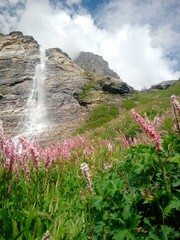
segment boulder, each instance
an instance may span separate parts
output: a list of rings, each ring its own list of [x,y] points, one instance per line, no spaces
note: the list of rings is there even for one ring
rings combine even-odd
[[[124,95],[130,94],[134,92],[134,89],[131,87],[126,83],[119,79],[113,78],[107,78],[106,81],[101,81],[100,83],[102,87],[103,90],[108,92],[111,93],[115,94]]]

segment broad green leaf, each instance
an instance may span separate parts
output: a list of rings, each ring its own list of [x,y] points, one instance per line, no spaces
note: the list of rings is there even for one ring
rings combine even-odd
[[[180,155],[178,155],[180,154],[176,155],[173,157],[171,157],[167,159],[168,161],[169,162],[176,163],[180,164]]]
[[[119,230],[115,235],[114,233],[113,240],[118,240],[122,239],[123,240],[123,239],[130,240],[137,240],[134,236],[129,230],[125,229],[121,230]]]
[[[177,236],[178,234],[180,238],[180,236],[176,231],[175,233],[174,229],[165,225],[162,225],[161,227],[161,231],[163,236],[163,240],[176,239],[176,237],[179,237]]]
[[[164,215],[167,217],[170,213],[172,209],[174,209],[179,210],[180,208],[180,199],[174,197],[174,198],[170,203],[164,210]]]
[[[93,198],[92,205],[94,207],[98,209],[96,210],[101,210],[102,206],[102,202],[103,200],[102,196],[98,196],[100,195],[96,196]]]

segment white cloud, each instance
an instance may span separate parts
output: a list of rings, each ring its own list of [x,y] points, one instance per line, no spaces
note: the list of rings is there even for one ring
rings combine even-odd
[[[165,80],[178,78],[180,73],[173,71],[172,64],[165,56],[169,49],[173,49],[176,43],[173,37],[175,33],[170,25],[160,25],[155,29],[155,21],[153,24],[154,15],[154,11],[162,6],[162,0],[154,2],[160,2],[155,5],[144,5],[144,8],[140,5],[135,4],[135,1],[131,0],[111,1],[104,9],[101,16],[101,29],[96,26],[91,16],[86,13],[81,7],[81,13],[77,13],[71,12],[69,8],[65,9],[60,5],[54,9],[47,0],[27,0],[26,7],[18,23],[14,20],[7,22],[2,19],[1,27],[2,23],[7,26],[2,29],[8,31],[8,26],[14,26],[14,30],[20,30],[25,34],[32,35],[44,48],[53,47],[59,47],[74,59],[80,51],[91,51],[102,56],[108,61],[111,68],[116,71],[123,80],[137,89],[148,87],[152,84]],[[69,0],[69,4],[80,4],[81,0]],[[179,33],[176,33],[176,40],[179,39]],[[164,12],[159,14],[163,16]],[[143,13],[143,8],[146,13]],[[102,29],[102,22],[104,27]]]
[[[166,1],[162,0],[121,0],[117,1],[115,0],[111,0],[102,8],[98,17],[99,21],[99,26],[104,27],[110,31],[115,32],[126,24],[130,24],[132,27],[139,26],[143,27],[147,24],[151,26],[151,31],[150,33],[153,45],[162,47],[165,54],[169,55],[170,51],[172,56],[176,52],[180,51],[180,0],[170,0]],[[106,17],[100,17],[104,15]]]
[[[81,4],[81,0],[66,0],[66,3],[69,5],[77,5]]]
[[[18,3],[19,2],[21,1],[18,0],[8,0],[8,3],[14,5]]]
[[[114,69],[120,76],[123,80],[127,82],[132,86],[138,89],[145,87],[150,87],[151,85],[164,80],[177,78],[180,75],[173,73],[170,64],[164,57],[162,48],[158,47],[153,47],[151,38],[150,34],[151,30],[149,26],[147,25],[143,27],[133,27],[130,25],[126,25],[116,32],[113,36],[109,34],[102,42],[100,47],[99,54],[103,53],[104,58],[110,63],[110,67]]]

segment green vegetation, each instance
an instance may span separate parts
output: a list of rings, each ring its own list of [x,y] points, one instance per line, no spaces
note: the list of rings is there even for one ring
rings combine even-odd
[[[0,240],[75,240],[120,240],[161,240],[180,240],[179,222],[180,210],[180,128],[180,106],[178,102],[180,94],[178,83],[167,90],[135,94],[131,99],[124,100],[119,109],[114,105],[102,104],[94,109],[90,114],[85,125],[78,131],[84,133],[83,135],[67,140],[62,143],[42,149],[38,144],[29,142],[23,138],[20,139],[21,151],[18,151],[17,146],[10,137],[5,137],[0,127]],[[142,116],[134,118],[127,109],[131,109],[130,104]],[[177,102],[169,101],[173,91],[177,96]],[[160,119],[155,117],[159,115]]]
[[[120,131],[124,131],[123,132],[127,138],[134,137],[139,134],[142,130],[138,124],[133,118],[129,112],[129,110],[133,108],[137,110],[140,114],[149,120],[153,120],[156,116],[160,118],[160,129],[163,131],[172,131],[173,121],[173,115],[172,106],[169,100],[174,91],[175,95],[180,97],[180,81],[179,81],[169,88],[165,90],[154,90],[143,92],[135,93],[130,97],[122,98],[122,102],[119,107],[119,116],[114,116],[113,121],[109,122],[104,128],[99,131],[98,129],[91,132],[92,138],[97,136],[106,139],[111,139],[113,135],[113,137],[118,137]],[[91,130],[85,127],[91,124],[88,117],[84,130]]]
[[[152,90],[143,92],[135,93],[131,98],[123,100],[122,107],[126,109],[126,110],[130,110],[131,108],[138,107],[138,109],[141,105],[141,109],[146,112],[149,111],[152,107],[153,111],[155,111],[162,114],[163,112],[169,108],[170,104],[169,99],[171,95],[176,95],[176,96],[180,95],[180,81],[179,81],[167,89],[165,90]]]
[[[83,87],[83,90],[79,96],[80,99],[84,101],[89,97],[92,90],[101,90],[100,84],[97,82],[99,81],[91,80]]]
[[[102,75],[98,75],[98,74],[87,71],[84,71],[83,74],[83,76],[90,80],[83,86],[83,90],[79,95],[79,99],[84,102],[93,101],[94,97],[95,97],[98,95],[98,91],[102,92],[102,86],[101,86],[103,81],[105,81],[105,77]],[[93,92],[96,91],[96,93]],[[94,95],[95,93],[95,96]]]
[[[116,169],[112,168],[108,173],[106,172],[101,173],[94,181],[95,194],[92,198],[92,203],[91,207],[93,223],[92,226],[92,235],[97,237],[93,239],[127,239],[131,240],[142,239],[158,239],[178,239],[180,235],[178,231],[179,225],[178,223],[180,204],[178,189],[180,177],[180,161],[179,157],[180,151],[176,152],[171,152],[169,157],[167,158],[168,151],[165,147],[163,151],[159,156],[153,147],[148,147],[144,145],[140,145],[131,149],[124,160],[116,164]],[[180,145],[180,138],[173,138],[173,142],[171,138],[171,144]]]
[[[106,105],[102,104],[94,109],[90,114],[87,120],[87,123],[78,130],[78,133],[80,133],[100,127],[109,122],[113,119],[117,117],[119,114],[118,108],[114,105]]]
[[[5,95],[7,91],[6,91],[5,87],[2,87],[1,85],[0,90],[0,99],[1,97],[1,96]]]

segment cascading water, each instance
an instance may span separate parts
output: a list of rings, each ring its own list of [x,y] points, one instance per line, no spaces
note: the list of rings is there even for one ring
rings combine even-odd
[[[46,74],[45,73],[46,69],[45,62],[45,50],[41,48],[40,49],[40,63],[36,66],[35,71],[35,73],[33,79],[33,85],[32,90],[29,96],[26,107],[25,119],[24,123],[24,127],[22,135],[27,136],[25,137],[30,138],[35,135],[44,131],[46,127],[45,118],[46,113],[45,104],[45,91],[44,86]]]
[[[35,134],[39,133],[43,131],[45,127],[45,93],[44,89],[45,75],[45,52],[41,47],[40,52],[40,64],[36,65],[35,72],[33,80],[33,87],[27,102],[27,111],[25,119],[25,132],[29,135]]]

